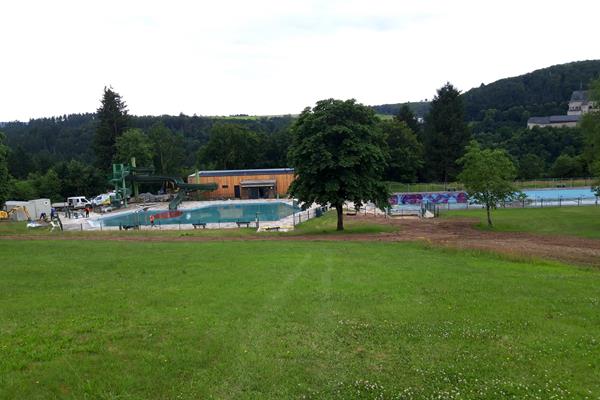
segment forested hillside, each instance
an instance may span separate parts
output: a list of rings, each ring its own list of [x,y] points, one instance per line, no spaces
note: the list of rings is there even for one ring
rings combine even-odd
[[[53,118],[33,119],[28,122],[7,122],[2,129],[7,138],[7,144],[13,151],[11,166],[14,176],[22,177],[35,170],[44,170],[54,163],[73,159],[91,164],[95,159],[92,144],[97,125],[96,113],[67,115]],[[271,134],[287,129],[292,121],[292,116],[270,117],[251,119],[225,119],[182,115],[176,116],[163,116],[130,116],[130,128],[139,128],[146,131],[155,123],[162,122],[167,128],[183,137],[184,158],[182,168],[193,168],[196,164],[196,158],[199,148],[208,142],[210,132],[215,123],[242,125],[264,136],[267,141]],[[27,168],[15,174],[14,170],[19,168],[19,164],[27,164]]]
[[[27,122],[15,122],[5,123],[1,130],[7,138],[3,141],[8,145],[8,169],[12,179],[10,197],[14,199],[24,199],[42,197],[57,200],[73,194],[93,196],[109,189],[108,180],[110,167],[98,167],[94,141],[99,124],[98,115],[89,113],[31,120]],[[233,155],[231,167],[250,168],[285,167],[289,138],[289,127],[292,121],[292,116],[253,118],[217,118],[180,115],[176,116],[160,116],[128,116],[127,129],[132,131],[127,140],[141,139],[149,149],[150,163],[142,166],[154,167],[157,173],[185,176],[197,167],[212,168],[217,165],[213,161],[213,154],[200,150],[216,140],[219,132],[224,132],[229,137],[235,136],[230,132],[242,129],[245,134],[221,149],[224,158]],[[136,154],[136,143],[123,141],[123,152],[131,151],[141,159],[141,154]],[[129,158],[120,160],[116,154],[113,162],[128,162]],[[242,153],[238,147],[241,140],[246,145]]]
[[[418,118],[424,118],[429,111],[430,107],[430,103],[427,101],[422,101],[418,102],[412,102],[404,103],[390,104],[376,105],[372,107],[377,114],[388,115],[396,115],[399,113],[401,106],[406,105],[408,106],[414,115]]]
[[[571,177],[589,175],[589,157],[584,156],[584,133],[581,128],[541,128],[527,129],[527,120],[532,116],[562,115],[567,113],[569,100],[574,90],[587,89],[591,81],[600,77],[600,60],[590,60],[552,66],[519,76],[504,79],[466,91],[460,96],[464,105],[464,117],[469,126],[474,138],[484,147],[506,149],[517,167],[519,178],[524,179],[547,177]],[[401,104],[388,104],[372,107],[380,114],[397,114]],[[427,115],[431,103],[408,103],[414,113],[418,115],[417,108]]]
[[[493,83],[469,90],[462,95],[465,103],[466,119],[471,122],[475,122],[473,127],[475,132],[488,130],[507,126],[515,128],[524,127],[530,116],[562,115],[567,113],[569,100],[573,91],[587,88],[591,81],[600,77],[600,60],[591,60],[552,66],[519,76],[500,80]]]
[[[570,97],[574,90],[586,89],[591,81],[600,77],[600,60],[588,60],[552,66],[519,76],[502,79],[489,84],[480,86],[466,91],[462,95],[465,106],[465,119],[472,124],[475,132],[482,131],[503,127],[520,128],[526,126],[527,119],[531,116],[541,116],[566,114]],[[396,115],[402,103],[371,106],[380,114]],[[429,111],[429,102],[407,103],[417,117],[423,117]]]
[[[185,176],[196,168],[208,169],[285,167],[291,138],[290,128],[295,119],[292,115],[268,117],[239,116],[228,118],[193,116],[132,116],[125,112],[123,129],[115,135],[121,140],[110,145],[103,162],[99,164],[99,152],[94,140],[99,131],[100,113],[68,115],[0,124],[7,139],[2,139],[8,146],[8,170],[14,180],[12,198],[50,197],[60,198],[73,193],[91,195],[106,189],[111,162],[127,162],[132,155],[159,173]],[[406,182],[453,179],[457,172],[454,159],[460,155],[468,137],[477,140],[483,147],[505,149],[517,167],[518,178],[573,177],[590,174],[590,155],[585,153],[585,133],[583,128],[542,128],[527,129],[526,122],[531,115],[565,114],[572,90],[587,88],[591,80],[600,76],[600,59],[553,66],[516,77],[504,79],[461,93],[446,84],[432,101],[370,106],[376,113],[396,116],[393,120],[382,121],[380,128],[387,139],[391,157],[386,173],[387,179]],[[458,147],[448,161],[444,159],[450,152],[444,142],[450,129],[464,140],[450,142]],[[440,109],[452,110],[434,112],[434,106],[444,88],[450,88],[451,99],[440,103]],[[444,126],[452,118],[454,126]],[[440,173],[445,167],[450,174]]]

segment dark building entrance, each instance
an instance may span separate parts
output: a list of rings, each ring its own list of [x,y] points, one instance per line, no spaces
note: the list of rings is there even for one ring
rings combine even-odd
[[[240,182],[241,192],[241,199],[259,199],[274,198],[276,193],[276,180],[249,180]]]

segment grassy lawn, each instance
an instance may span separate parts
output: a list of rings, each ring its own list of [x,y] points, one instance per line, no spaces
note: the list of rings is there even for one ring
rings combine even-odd
[[[600,238],[600,207],[590,206],[580,207],[554,207],[530,209],[511,208],[494,210],[492,214],[493,229],[498,231],[517,232],[527,232],[543,234],[570,235],[592,238]],[[444,217],[476,217],[480,219],[479,228],[488,229],[484,210],[472,210],[444,211],[440,214]]]
[[[547,263],[520,263],[491,255],[428,248],[417,244],[336,242],[255,242],[160,243],[87,241],[0,241],[0,399],[91,398],[109,399],[294,398],[445,398],[542,398],[599,398],[600,387],[600,271]]]
[[[90,235],[101,237],[129,237],[133,236],[152,237],[161,236],[170,237],[193,236],[220,238],[234,238],[278,236],[316,235],[329,234],[340,234],[336,231],[337,219],[335,211],[329,211],[321,217],[312,219],[298,224],[293,232],[265,232],[257,233],[255,228],[227,229],[217,229],[175,230],[146,229],[138,231],[134,230],[124,231],[113,230],[109,231],[95,231],[91,232],[69,231],[62,232],[58,231],[51,232],[46,228],[28,229],[25,222],[0,222],[0,236],[5,235],[63,235],[76,237]],[[380,222],[371,222],[358,219],[351,216],[344,216],[345,229],[343,233],[348,235],[357,234],[391,232],[398,228],[386,224],[382,216]]]

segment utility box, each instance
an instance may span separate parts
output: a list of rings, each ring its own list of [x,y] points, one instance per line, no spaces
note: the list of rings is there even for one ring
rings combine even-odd
[[[50,199],[37,199],[33,200],[30,200],[29,203],[33,209],[28,209],[32,219],[39,219],[42,214],[45,214],[48,218],[51,213],[51,204]]]

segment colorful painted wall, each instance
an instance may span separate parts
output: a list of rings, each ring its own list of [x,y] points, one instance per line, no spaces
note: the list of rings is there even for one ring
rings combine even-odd
[[[419,193],[396,193],[391,196],[389,200],[390,204],[394,206],[411,205],[415,205],[427,203],[438,204],[442,204],[467,203],[468,199],[467,193],[462,191],[456,192],[441,192]]]

